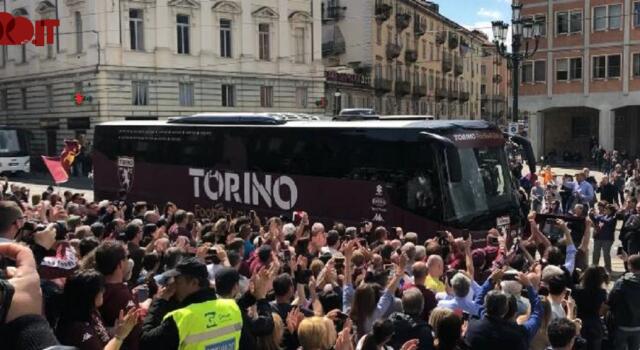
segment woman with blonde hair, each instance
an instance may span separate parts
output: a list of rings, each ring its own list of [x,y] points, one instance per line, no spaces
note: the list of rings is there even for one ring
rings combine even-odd
[[[305,318],[298,326],[297,333],[299,342],[303,350],[329,350],[335,345],[337,336],[333,322],[329,318],[325,317],[314,316],[314,317]]]
[[[428,322],[429,326],[434,330],[438,327],[437,326],[441,320],[450,315],[454,313],[451,309],[440,307],[435,307],[437,308],[433,309],[430,315]]]

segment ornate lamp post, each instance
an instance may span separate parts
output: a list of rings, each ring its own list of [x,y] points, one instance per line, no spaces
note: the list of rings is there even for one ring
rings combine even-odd
[[[513,103],[512,118],[513,122],[518,122],[518,101],[519,71],[520,63],[525,60],[533,56],[537,50],[541,33],[542,23],[538,21],[521,19],[522,4],[515,2],[512,6],[512,51],[508,53],[506,44],[507,34],[509,24],[502,21],[493,21],[492,26],[494,41],[498,54],[505,58],[509,62],[512,69],[512,79]],[[529,44],[530,39],[534,39],[535,44],[534,48],[530,51]],[[521,49],[524,43],[524,50]]]

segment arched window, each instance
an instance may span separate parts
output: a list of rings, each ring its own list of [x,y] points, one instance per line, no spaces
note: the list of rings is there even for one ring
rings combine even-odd
[[[40,15],[40,19],[53,19],[55,16],[55,6],[49,1],[41,1],[36,8],[36,12]],[[54,56],[54,44],[45,44],[46,56],[47,59],[52,59]]]

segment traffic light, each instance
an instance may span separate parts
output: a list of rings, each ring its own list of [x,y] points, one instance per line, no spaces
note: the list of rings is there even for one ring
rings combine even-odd
[[[76,105],[79,106],[83,104],[85,102],[90,102],[92,101],[92,97],[89,95],[85,95],[80,92],[76,92],[74,95],[74,100]]]
[[[82,105],[84,101],[85,97],[83,96],[81,92],[76,92],[74,98],[74,102],[75,100],[76,105]]]

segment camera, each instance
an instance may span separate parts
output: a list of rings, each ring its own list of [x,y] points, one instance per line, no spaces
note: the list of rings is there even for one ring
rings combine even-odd
[[[542,231],[551,241],[558,241],[562,236],[562,231],[558,225],[556,223],[554,219],[550,218],[549,218],[545,220],[544,225]]]
[[[33,232],[36,231],[36,227],[38,226],[35,222],[27,221],[27,223],[26,221],[22,227],[22,230],[25,231]]]
[[[221,261],[217,254],[217,248],[209,248],[205,259],[216,265],[221,263]]]

